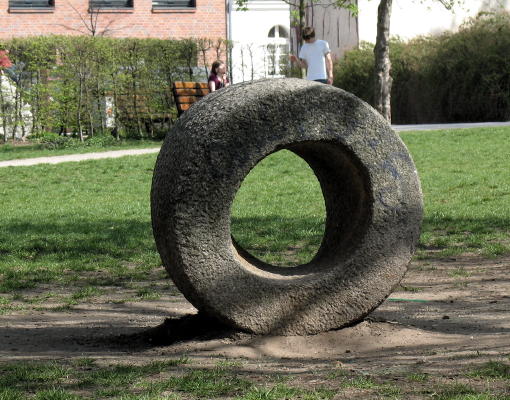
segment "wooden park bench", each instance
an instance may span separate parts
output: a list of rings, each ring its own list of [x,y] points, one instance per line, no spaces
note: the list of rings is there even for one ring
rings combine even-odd
[[[175,102],[179,116],[185,111],[190,108],[192,104],[196,102],[206,95],[210,93],[210,91],[207,83],[199,82],[191,82],[177,81],[173,83],[173,91]]]
[[[124,125],[131,123],[137,123],[149,126],[148,130],[150,130],[150,125],[158,122],[171,120],[176,117],[169,107],[166,111],[160,107],[154,108],[150,103],[150,98],[147,94],[142,92],[135,95],[119,93],[114,97],[114,93],[108,92],[105,97],[107,118],[115,113],[117,117]],[[193,103],[210,93],[208,83],[177,81],[173,83],[172,91],[176,106],[178,116],[191,107]]]

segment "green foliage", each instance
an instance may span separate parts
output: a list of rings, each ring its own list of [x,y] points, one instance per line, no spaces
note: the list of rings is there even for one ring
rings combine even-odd
[[[510,365],[502,362],[496,361],[490,361],[477,368],[470,374],[471,376],[487,378],[502,379],[510,380]]]
[[[325,206],[319,182],[306,162],[289,151],[285,150],[269,155],[253,169],[244,180],[237,194],[232,207],[232,233],[236,241],[252,254],[266,262],[281,266],[296,266],[310,261],[318,249],[324,232]]]
[[[48,149],[58,149],[78,147],[79,145],[79,140],[76,139],[69,136],[62,136],[52,132],[45,132],[37,136],[36,140],[41,144],[41,148]]]
[[[510,26],[510,14],[503,13],[486,13],[469,20],[455,33],[447,33],[437,36],[421,37],[405,42],[396,37],[391,40],[390,49],[393,82],[392,93],[392,121],[396,123],[418,123],[470,121],[506,120],[510,119]],[[353,93],[370,103],[373,97],[373,75],[374,65],[373,45],[364,42],[359,49],[348,52],[343,60],[336,64],[335,85]]]
[[[71,133],[81,138],[113,133],[118,137],[163,137],[176,113],[171,87],[174,80],[197,80],[193,68],[198,65],[196,39],[171,40],[149,39],[118,39],[96,36],[45,36],[43,37],[17,38],[5,42],[5,47],[9,50],[12,61],[21,69],[21,78],[15,86],[24,103],[30,104],[33,116],[32,133],[51,132],[60,134]],[[14,111],[2,106],[1,118],[12,121]],[[217,51],[225,44],[221,42]]]
[[[373,79],[374,67],[373,45],[366,42],[362,42],[359,49],[347,52],[342,60],[334,65],[335,70],[334,77],[334,85],[350,92],[370,103],[372,102],[374,87]]]
[[[436,393],[432,394],[431,398],[437,400],[506,400],[509,398],[505,396],[495,396],[489,393],[481,393],[469,386],[461,383],[455,383],[455,384],[444,386]]]
[[[102,135],[89,137],[82,141],[81,141],[75,137],[69,136],[63,136],[53,132],[43,132],[37,135],[34,135],[33,140],[40,144],[39,148],[44,149],[49,149],[53,150],[58,149],[89,147],[101,148],[121,145],[120,142],[111,135]]]

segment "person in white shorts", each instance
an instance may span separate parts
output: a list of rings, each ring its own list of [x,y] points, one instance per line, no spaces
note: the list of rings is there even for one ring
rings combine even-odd
[[[307,79],[323,83],[332,84],[333,82],[333,64],[331,56],[331,53],[328,42],[323,40],[317,40],[315,37],[315,31],[313,27],[304,27],[302,36],[305,42],[301,48],[299,54],[299,58],[292,54],[290,56],[291,61],[296,62],[301,68],[305,68],[307,71]]]

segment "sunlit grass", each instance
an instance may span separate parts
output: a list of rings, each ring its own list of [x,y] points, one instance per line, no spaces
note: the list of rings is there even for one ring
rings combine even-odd
[[[490,257],[498,256],[510,253],[510,169],[507,161],[510,151],[510,128],[471,129],[425,132],[407,132],[401,134],[415,161],[421,180],[424,195],[425,213],[420,244],[417,255],[421,258],[450,256],[465,253],[472,253]],[[232,214],[232,231],[234,236],[243,247],[262,260],[277,265],[294,265],[308,261],[312,258],[319,246],[323,235],[325,214],[323,197],[317,180],[305,162],[288,151],[281,151],[266,158],[255,167],[246,178],[235,199]]]
[[[148,155],[115,159],[0,169],[2,212],[0,228],[0,293],[14,293],[43,284],[78,286],[76,290],[86,287],[121,286],[135,280],[146,280],[148,273],[160,265],[151,230],[149,193],[156,155]],[[493,128],[432,132],[410,132],[401,134],[415,160],[421,179],[425,202],[425,213],[418,257],[423,258],[465,253],[495,256],[510,253],[510,175],[507,158],[510,151],[510,128]],[[281,151],[266,158],[246,177],[232,207],[232,233],[243,247],[264,261],[278,265],[295,265],[310,260],[318,249],[323,235],[325,214],[323,197],[317,180],[305,162],[289,151]],[[157,298],[158,294],[138,293],[138,297]],[[10,307],[4,296],[0,308],[6,311]]]
[[[318,249],[324,232],[325,210],[324,201],[319,183],[312,171],[305,161],[289,151],[281,151],[265,158],[248,174],[236,196],[232,209],[232,234],[241,246],[259,258],[273,265],[293,266],[310,261]]]
[[[510,171],[508,159],[510,152],[510,127],[496,128],[467,129],[426,132],[408,132],[401,135],[408,147],[414,159],[421,179],[425,205],[425,215],[420,244],[419,256],[426,257],[429,250],[434,250],[437,255],[452,255],[470,252],[492,257],[510,253]]]
[[[96,286],[117,284],[134,279],[145,279],[148,271],[161,264],[151,234],[149,194],[155,155],[106,160],[27,167],[10,167],[0,169],[0,197],[4,205],[0,227],[0,293],[35,287],[43,283],[66,285],[78,281]]]

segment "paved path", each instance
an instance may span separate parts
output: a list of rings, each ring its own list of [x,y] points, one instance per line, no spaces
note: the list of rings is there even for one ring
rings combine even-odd
[[[84,160],[112,158],[116,158],[131,155],[135,155],[155,153],[159,152],[161,148],[157,148],[122,150],[93,153],[88,153],[65,155],[59,156],[45,157],[0,161],[0,167],[17,166],[29,166],[39,164],[55,164],[65,162],[76,162]]]
[[[123,150],[94,153],[75,154],[49,157],[44,157],[4,161],[0,161],[0,167],[17,166],[28,166],[40,164],[55,164],[65,162],[76,162],[84,160],[110,158],[116,158],[131,155],[147,154],[159,152],[160,148],[156,148]],[[510,121],[508,122],[494,122],[472,123],[438,124],[404,125],[392,125],[393,129],[398,132],[405,131],[432,130],[455,129],[466,128],[489,127],[495,127],[510,126]]]
[[[465,128],[490,127],[495,127],[510,126],[510,121],[506,122],[492,122],[470,123],[462,123],[440,124],[431,124],[409,125],[392,125],[392,127],[396,132],[403,131],[408,131],[431,130],[456,129]]]

